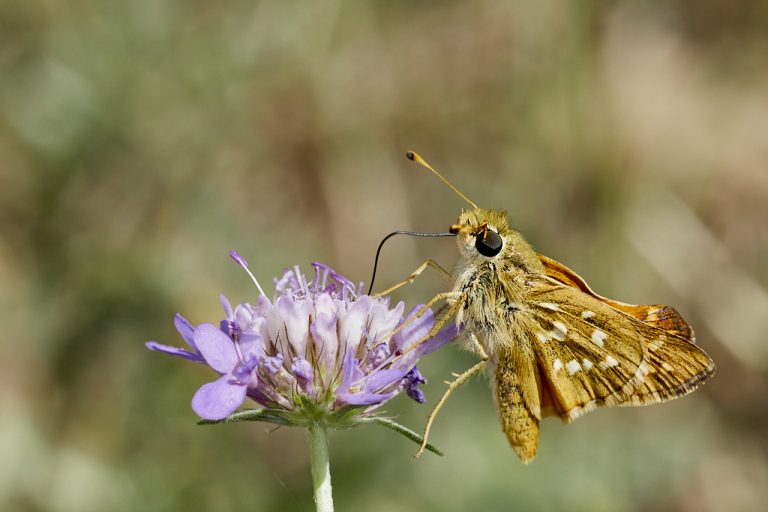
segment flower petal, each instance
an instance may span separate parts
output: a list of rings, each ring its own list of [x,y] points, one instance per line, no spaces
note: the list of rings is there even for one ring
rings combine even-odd
[[[327,293],[321,293],[316,296],[314,308],[315,308],[314,316],[323,315],[330,317],[336,316],[337,310],[337,305],[331,295]]]
[[[253,358],[262,359],[266,357],[266,353],[264,343],[264,339],[261,333],[252,331],[243,331],[240,335],[239,345],[242,357],[246,360]]]
[[[284,296],[277,299],[275,306],[285,325],[289,342],[293,348],[296,355],[303,357],[306,355],[306,350],[309,334],[309,317],[313,310],[312,300],[295,300]]]
[[[213,420],[219,420],[226,417],[237,409],[243,402],[245,398],[247,390],[245,385],[236,384],[231,375],[224,375],[215,381],[205,384],[199,388],[192,400],[192,408],[197,415],[204,419]]]
[[[314,371],[310,362],[302,357],[297,357],[294,361],[291,367],[291,371],[295,376],[301,388],[304,392],[314,394],[314,390],[313,386],[314,380]]]
[[[372,343],[394,330],[401,320],[404,308],[404,304],[401,300],[396,307],[390,310],[386,300],[380,299],[375,301],[369,315],[370,319],[368,323],[368,329],[370,342]]]
[[[461,333],[462,327],[454,325],[449,326],[444,328],[431,338],[418,347],[413,350],[419,354],[419,358],[430,353],[451,341]]]
[[[413,369],[405,367],[403,368],[380,370],[373,373],[366,379],[363,389],[368,392],[374,392],[384,388],[395,383],[398,383]]]
[[[249,304],[245,303],[243,304],[238,304],[234,309],[232,319],[240,325],[242,329],[252,329],[251,324],[257,319],[261,318],[255,314],[255,309]]]
[[[226,316],[227,320],[235,320],[233,314],[233,310],[229,301],[223,294],[220,294],[219,299]]]
[[[420,344],[420,345],[401,357],[395,358],[391,365],[392,369],[412,368],[421,357],[432,352],[455,338],[461,329],[453,325],[440,330],[436,335]],[[412,341],[417,342],[422,336],[418,339]]]
[[[417,315],[424,305],[417,305],[408,314],[403,322],[409,321],[393,338],[392,342],[397,350],[404,350],[421,340],[429,333],[434,324],[434,314],[431,309],[427,309],[421,316],[408,320]]]
[[[173,356],[184,358],[195,362],[202,363],[205,361],[200,354],[190,352],[184,349],[160,344],[153,341],[144,343],[146,347],[151,350],[161,352]]]
[[[284,360],[283,354],[279,353],[275,356],[269,356],[265,358],[263,362],[263,366],[269,374],[275,374],[280,371],[281,368],[283,368]]]
[[[365,361],[364,368],[369,372],[377,368],[390,356],[389,344],[386,342],[381,342],[369,348]]]
[[[290,397],[292,393],[296,388],[297,382],[298,382],[296,376],[287,370],[285,366],[282,365],[275,368],[275,370],[265,375],[271,384],[273,389],[284,396]]]
[[[314,320],[310,326],[314,348],[314,352],[318,358],[321,371],[327,375],[335,374],[336,369],[339,343],[338,341],[337,318],[334,311],[335,311],[334,301],[327,294],[323,294],[318,297],[316,304],[316,312]]]
[[[288,354],[288,346],[289,344],[285,324],[278,311],[276,303],[273,306],[266,309],[264,314],[265,316],[267,328],[267,339],[264,341],[267,342],[271,345],[267,347],[267,351],[271,351],[271,346],[275,346],[279,353]]]
[[[422,404],[426,402],[426,397],[423,391],[418,386],[427,382],[416,366],[404,377],[402,384],[406,389],[407,395],[415,401]]]
[[[218,372],[223,374],[231,371],[239,361],[238,355],[233,342],[229,337],[211,324],[205,324],[199,325],[195,331],[194,340],[196,345],[205,359],[208,365]]]
[[[346,346],[346,350],[355,352],[359,344],[368,319],[369,312],[374,304],[373,299],[368,296],[362,296],[354,302],[350,308],[344,313],[340,312],[339,319],[339,341]]]
[[[397,394],[397,390],[393,392],[380,394],[376,393],[353,393],[355,394],[345,393],[337,394],[336,396],[338,404],[347,405],[367,405],[380,404],[393,398]]]
[[[345,355],[341,368],[342,380],[338,388],[338,392],[342,393],[346,393],[350,386],[360,380],[364,375],[360,369],[358,360],[354,357],[354,353],[352,351],[348,351]]]
[[[406,391],[408,396],[415,401],[421,404],[426,403],[426,397],[423,391],[419,388],[415,386],[409,386]]]
[[[266,311],[272,308],[272,304],[270,300],[266,296],[260,295],[257,300],[257,304],[254,308],[255,313],[263,317],[266,315]]]
[[[265,407],[274,407],[274,402],[269,399],[261,388],[248,388],[246,395],[261,405]]]
[[[177,330],[182,337],[188,345],[193,351],[197,351],[197,348],[194,343],[194,329],[188,320],[181,315],[177,313],[174,318],[174,324]]]
[[[275,288],[276,292],[282,295],[291,297],[299,290],[300,286],[295,274],[292,269],[285,268],[283,275],[280,279],[275,278]]]

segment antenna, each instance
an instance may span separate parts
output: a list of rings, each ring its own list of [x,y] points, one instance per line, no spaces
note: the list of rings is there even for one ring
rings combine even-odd
[[[466,201],[475,209],[478,209],[478,206],[472,201],[468,198],[445,178],[425,161],[422,157],[413,151],[406,152],[406,157],[411,160],[417,163],[431,171],[434,174],[445,184]]]

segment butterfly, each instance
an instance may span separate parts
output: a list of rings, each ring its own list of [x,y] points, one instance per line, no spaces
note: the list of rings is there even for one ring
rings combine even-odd
[[[569,268],[535,251],[520,233],[511,228],[504,211],[480,208],[449,183],[416,153],[410,152],[406,156],[430,170],[472,205],[472,209],[462,211],[449,232],[456,236],[460,260],[451,276],[451,290],[438,296],[450,305],[444,318],[454,314],[456,323],[465,326],[467,348],[480,355],[481,361],[454,380],[431,414],[425,432],[425,443],[435,416],[453,390],[474,374],[487,367],[502,429],[514,451],[526,464],[536,456],[539,436],[539,422],[546,416],[557,416],[567,423],[598,407],[633,406],[664,402],[691,393],[716,371],[714,361],[696,344],[693,330],[673,307],[661,305],[632,305],[609,299],[594,292],[582,278]],[[439,267],[429,261],[412,275],[410,281],[427,266]]]

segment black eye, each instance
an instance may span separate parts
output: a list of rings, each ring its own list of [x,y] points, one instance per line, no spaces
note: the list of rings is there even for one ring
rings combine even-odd
[[[489,229],[477,235],[476,240],[476,248],[480,254],[489,257],[495,256],[501,251],[503,244],[502,238],[494,231]]]

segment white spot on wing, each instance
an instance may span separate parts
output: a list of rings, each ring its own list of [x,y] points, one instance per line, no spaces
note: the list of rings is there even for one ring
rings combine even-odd
[[[607,355],[604,361],[599,362],[598,365],[599,368],[605,370],[619,365],[618,361],[610,355]]]
[[[591,336],[591,340],[597,345],[601,347],[603,347],[604,343],[604,341],[607,337],[606,333],[598,329],[595,329]]]
[[[589,310],[584,310],[581,315],[582,319],[586,320],[595,316],[595,314],[594,312]]]
[[[554,311],[560,311],[560,307],[557,304],[548,302],[541,302],[537,304],[540,306],[540,307]]]
[[[563,332],[557,329],[554,329],[550,331],[549,330],[548,334],[550,337],[559,341],[563,341],[565,340],[565,336]]]
[[[542,343],[546,343],[549,339],[545,333],[541,332],[537,332],[536,335],[540,342],[541,341]]]
[[[560,321],[555,321],[551,324],[555,328],[546,333],[550,338],[560,341],[565,341],[565,336],[568,332],[568,329],[564,323]]]
[[[562,361],[558,358],[554,360],[553,365],[553,372],[556,373],[561,370],[563,369],[563,365]]]
[[[585,370],[589,370],[593,368],[594,365],[593,364],[589,359],[585,358],[584,358],[582,362],[582,365]]]
[[[565,366],[568,372],[572,375],[576,373],[581,370],[581,366],[578,361],[577,362],[575,359],[568,361]]]
[[[553,321],[553,326],[558,330],[565,334],[569,331],[568,330],[564,323],[560,321]]]

